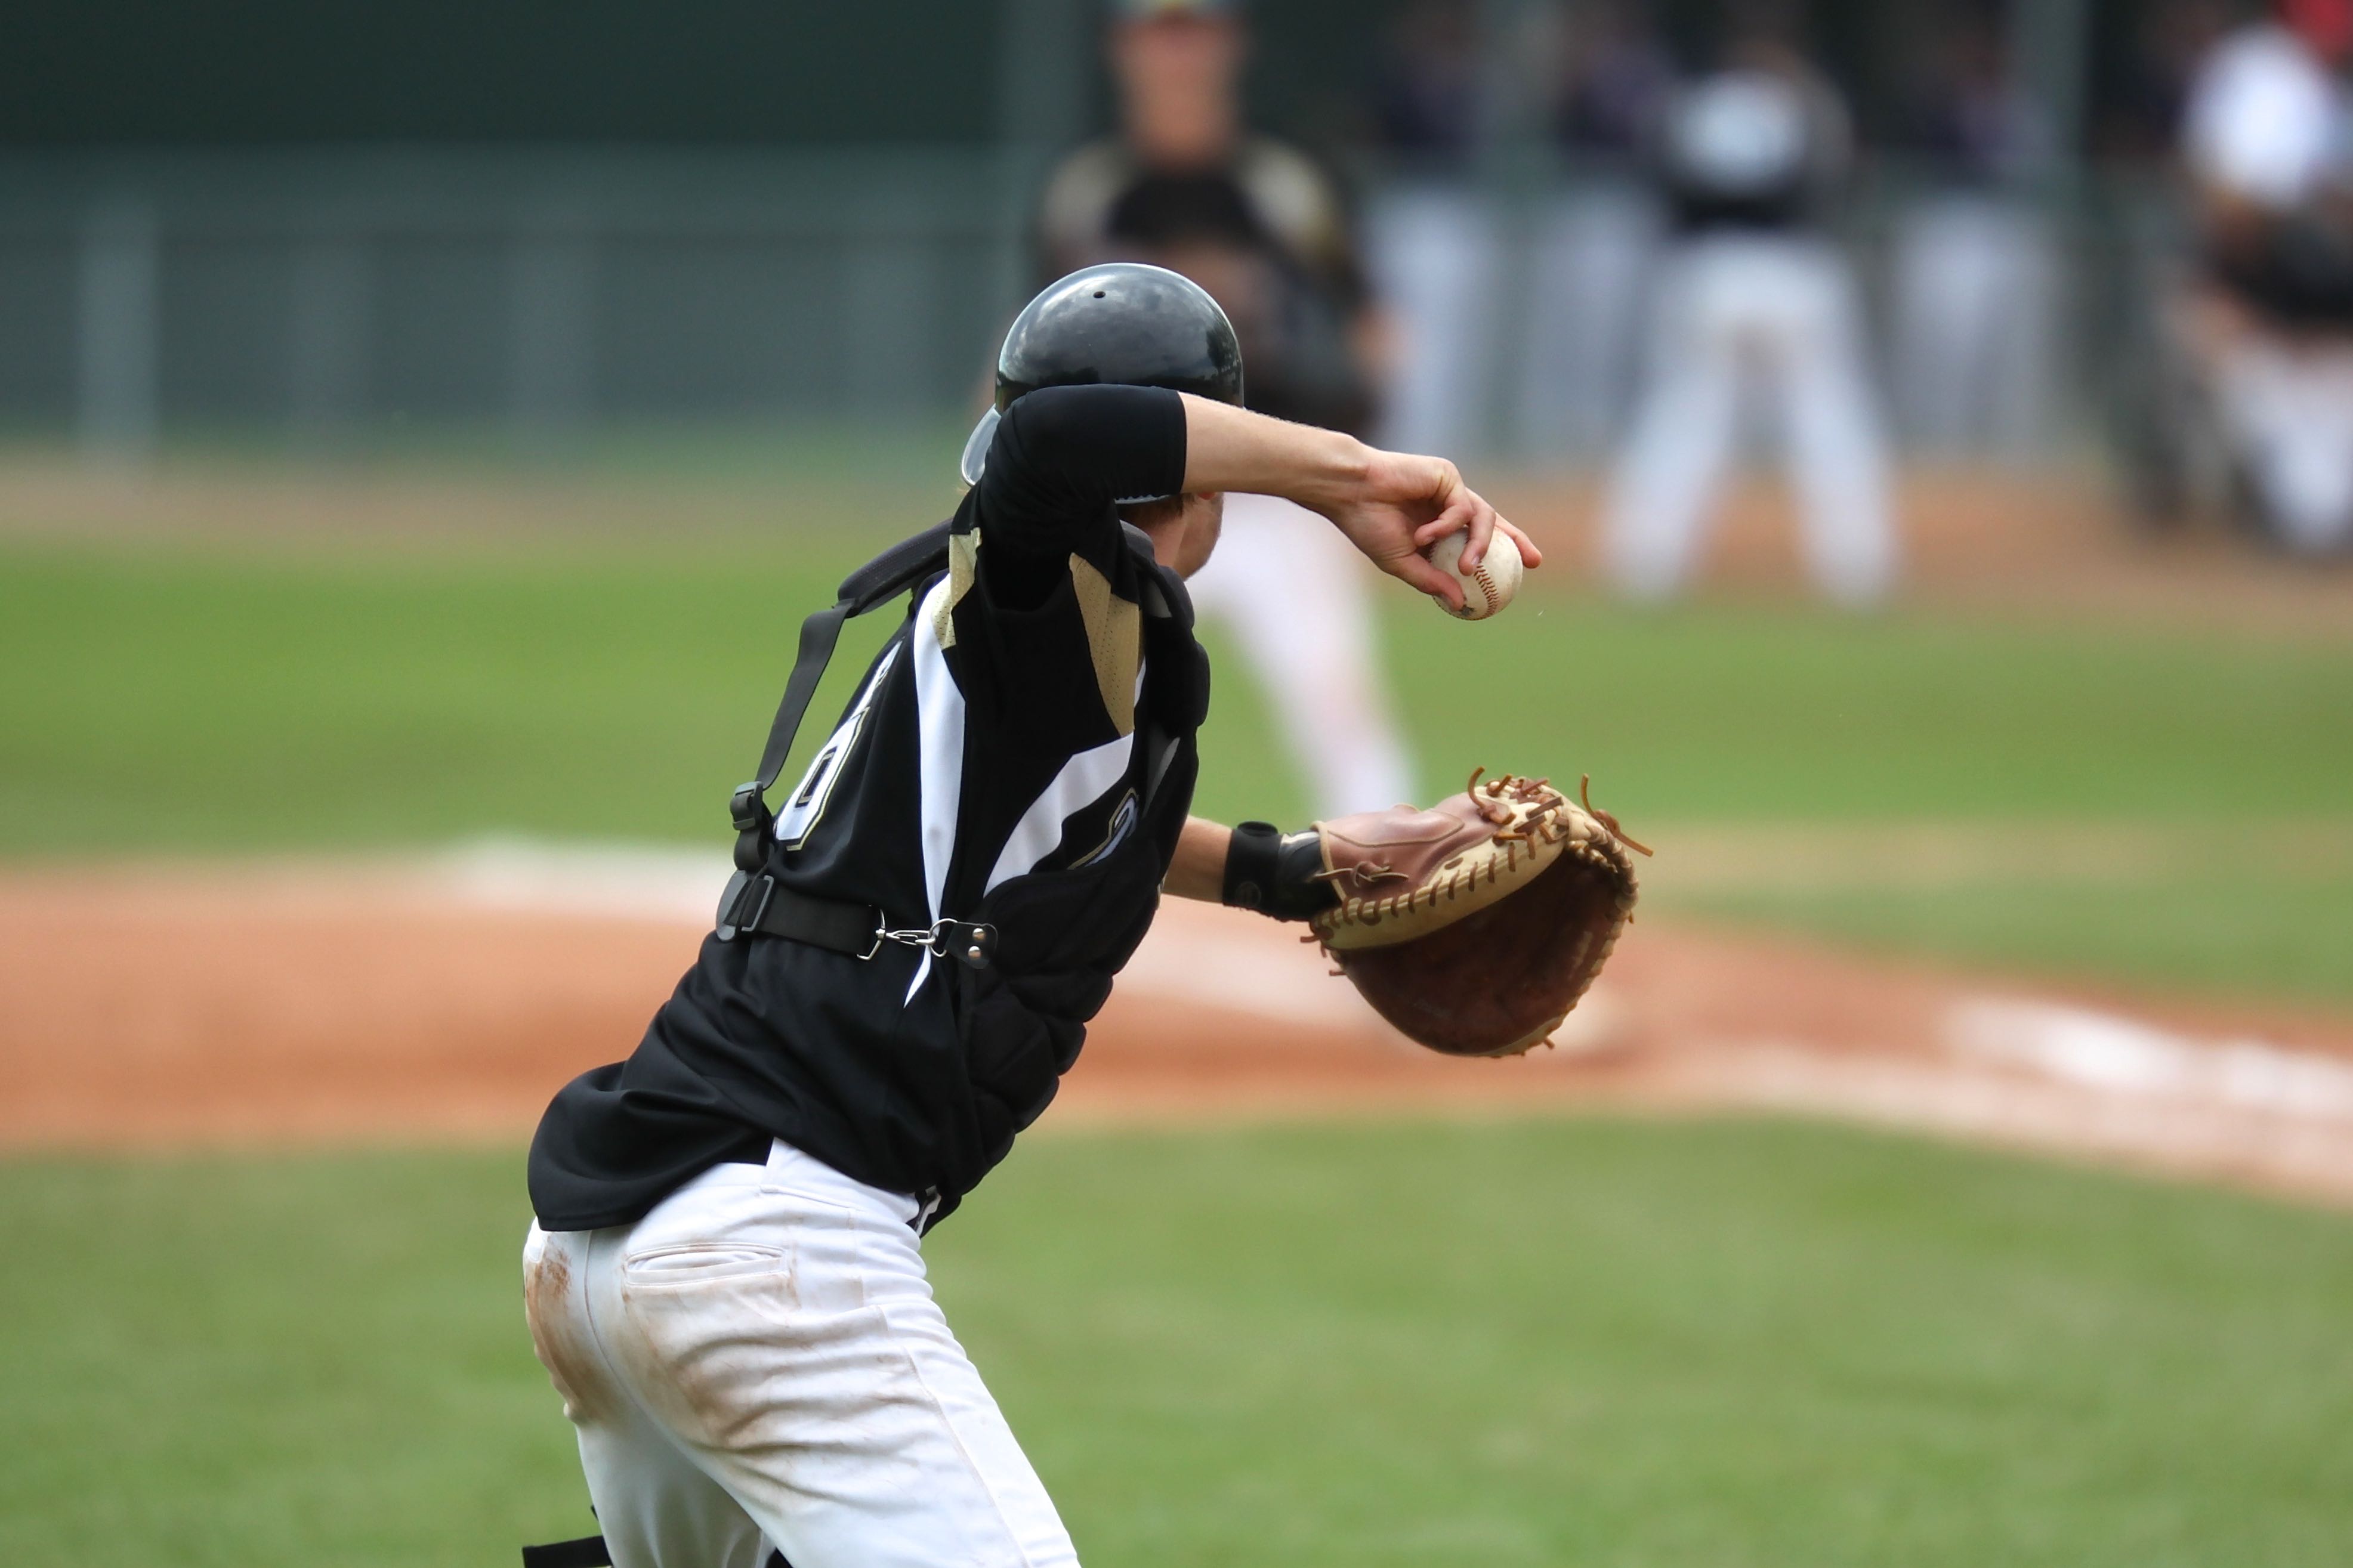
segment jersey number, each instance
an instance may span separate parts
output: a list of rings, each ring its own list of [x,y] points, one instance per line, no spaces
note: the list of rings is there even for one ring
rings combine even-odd
[[[819,822],[847,760],[860,734],[878,692],[898,655],[898,646],[893,645],[876,667],[860,700],[810,763],[776,824],[776,836],[786,849],[800,849]]]

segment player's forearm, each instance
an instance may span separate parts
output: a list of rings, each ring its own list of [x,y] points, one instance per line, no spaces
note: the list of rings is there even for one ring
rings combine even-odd
[[[1303,921],[1333,903],[1335,898],[1324,869],[1320,835],[1314,830],[1286,835],[1266,823],[1246,822],[1233,828],[1204,818],[1188,816],[1162,887],[1165,894],[1254,910],[1280,920]]]
[[[1231,828],[1206,818],[1188,816],[1182,829],[1176,848],[1163,883],[1163,891],[1170,896],[1214,903],[1221,901],[1225,871],[1231,838]]]
[[[1229,491],[1273,495],[1322,510],[1327,503],[1350,497],[1365,485],[1372,453],[1363,443],[1347,435],[1277,419],[1186,394],[1187,439],[1185,489],[1198,493]]]

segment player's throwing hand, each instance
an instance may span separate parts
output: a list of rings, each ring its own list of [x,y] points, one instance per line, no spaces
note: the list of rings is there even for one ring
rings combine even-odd
[[[1467,531],[1461,573],[1467,576],[1482,563],[1494,532],[1504,531],[1519,547],[1525,565],[1540,565],[1542,554],[1531,540],[1462,481],[1453,464],[1441,458],[1370,450],[1365,490],[1324,513],[1381,570],[1460,609],[1463,601],[1462,583],[1430,561],[1427,552],[1440,539]]]
[[[1440,538],[1468,531],[1460,570],[1466,575],[1479,567],[1495,531],[1504,530],[1518,546],[1526,566],[1540,566],[1543,555],[1532,541],[1466,485],[1453,464],[1442,458],[1385,451],[1336,433],[1257,417],[1228,405],[1188,395],[1186,401],[1190,447],[1186,487],[1192,491],[1240,491],[1279,495],[1325,517],[1377,568],[1459,611],[1465,601],[1461,578],[1434,565],[1425,553]]]

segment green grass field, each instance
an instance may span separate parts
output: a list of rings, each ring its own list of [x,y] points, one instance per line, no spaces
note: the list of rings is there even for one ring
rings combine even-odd
[[[1539,597],[1493,625],[1461,627],[1398,595],[1387,622],[1397,682],[1431,793],[1455,787],[1472,763],[1597,778],[1598,798],[1672,854],[1678,823],[1891,821],[2178,824],[2213,851],[2120,879],[2056,881],[1989,847],[1987,881],[1974,888],[1804,895],[1756,888],[1690,906],[1731,918],[1791,923],[1929,952],[2225,992],[2353,999],[2353,869],[2343,857],[2239,868],[2230,851],[2235,826],[2353,822],[2353,643],[1915,614],[1855,621],[1794,606],[1638,615],[1575,597]],[[750,770],[787,666],[797,621],[863,552],[862,541],[820,532],[797,544],[598,543],[416,555],[0,547],[0,857],[378,847],[499,833],[723,843],[724,795]],[[1303,806],[1244,667],[1229,659],[1205,746],[1204,812],[1294,820]],[[843,658],[834,685],[844,689],[862,660]]]
[[[2353,1531],[2352,1219],[1810,1126],[1551,1122],[1034,1139],[928,1247],[944,1300],[1058,1498],[1089,1563],[1777,1565],[2314,1565],[2340,1561]],[[0,1165],[1,1558],[16,1568],[298,1568],[511,1563],[513,1545],[588,1525],[567,1433],[519,1321],[520,1162],[509,1154]]]

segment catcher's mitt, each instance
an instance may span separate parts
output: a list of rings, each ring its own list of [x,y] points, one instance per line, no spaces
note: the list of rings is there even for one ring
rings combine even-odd
[[[1651,852],[1625,836],[1610,815],[1570,800],[1548,783],[1508,774],[1481,783],[1482,768],[1464,791],[1424,811],[1403,806],[1317,824],[1324,869],[1337,900],[1312,917],[1312,931],[1377,1011],[1408,1037],[1441,1054],[1483,1057],[1517,1055],[1547,1039],[1588,989],[1631,915],[1638,890],[1630,851]]]

